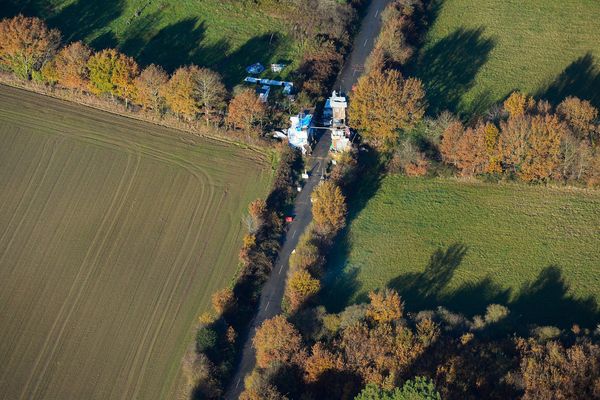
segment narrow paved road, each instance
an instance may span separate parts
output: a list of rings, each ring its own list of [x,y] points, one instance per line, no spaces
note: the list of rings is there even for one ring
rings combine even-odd
[[[269,278],[263,287],[257,314],[251,323],[249,336],[242,350],[242,357],[236,373],[225,396],[229,400],[237,400],[244,387],[244,377],[253,370],[255,362],[255,352],[251,343],[256,329],[264,321],[281,313],[281,303],[283,298],[288,267],[289,257],[297,245],[301,235],[312,220],[310,197],[313,190],[319,183],[322,174],[326,169],[328,161],[328,153],[331,142],[331,136],[327,132],[322,134],[309,160],[309,178],[296,198],[294,208],[294,221],[289,224],[284,243],[280,251],[276,262]]]
[[[366,61],[373,47],[375,41],[381,29],[382,22],[381,17],[381,13],[390,2],[392,0],[371,0],[370,4],[364,17],[359,31],[354,40],[352,52],[348,58],[338,77],[333,89],[342,93],[349,94],[352,88],[364,71]]]
[[[300,236],[312,220],[310,197],[313,190],[318,184],[322,174],[325,170],[329,161],[328,155],[331,139],[330,132],[326,131],[321,136],[308,162],[309,166],[309,178],[295,200],[294,210],[295,218],[288,228],[285,240],[271,274],[262,291],[258,311],[251,324],[248,337],[244,345],[239,365],[225,396],[226,400],[237,400],[244,388],[244,377],[253,370],[255,363],[255,353],[252,347],[252,339],[256,330],[264,321],[281,313],[281,303],[283,298],[290,256],[297,245]],[[364,64],[371,50],[381,27],[380,14],[390,0],[372,0],[354,42],[353,50],[336,81],[335,89],[348,94],[364,70]]]

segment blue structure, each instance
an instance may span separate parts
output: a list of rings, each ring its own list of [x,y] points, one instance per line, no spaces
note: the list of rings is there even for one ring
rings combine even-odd
[[[262,73],[265,69],[265,67],[260,63],[256,63],[252,65],[247,67],[246,69],[247,73],[256,75]]]

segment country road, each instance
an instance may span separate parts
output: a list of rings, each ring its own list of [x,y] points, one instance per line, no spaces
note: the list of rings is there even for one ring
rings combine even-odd
[[[288,228],[284,242],[270,276],[262,290],[258,311],[251,323],[248,336],[242,350],[241,360],[235,374],[225,395],[226,400],[237,400],[244,388],[244,377],[253,370],[255,363],[255,353],[251,343],[256,329],[265,321],[281,313],[281,303],[283,298],[290,256],[297,245],[299,238],[312,220],[310,197],[313,190],[319,183],[321,176],[329,162],[328,154],[332,136],[327,132],[321,135],[308,162],[309,168],[309,178],[295,200],[294,209],[295,218]],[[354,41],[353,50],[339,75],[334,88],[347,94],[363,72],[365,62],[371,50],[381,27],[380,13],[391,0],[372,0],[362,21],[361,27]]]

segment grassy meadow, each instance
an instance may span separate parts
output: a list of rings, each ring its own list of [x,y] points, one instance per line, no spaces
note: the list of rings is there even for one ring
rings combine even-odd
[[[242,216],[249,201],[267,194],[272,172],[267,154],[213,140],[205,139],[0,85],[0,303],[0,397],[8,399],[172,399],[184,350],[192,343],[193,329],[199,314],[209,308],[211,293],[231,282],[238,265],[237,257],[244,231]]]
[[[597,302],[600,297],[600,191],[458,181],[449,179],[411,179],[399,176],[385,177],[374,196],[358,209],[357,204],[364,200],[358,195],[351,206],[352,217],[347,234],[338,244],[331,258],[323,298],[329,309],[338,310],[350,303],[364,301],[369,290],[387,286],[399,289],[410,311],[441,305],[471,315],[484,312],[489,303],[507,304],[512,312],[526,322],[564,326],[577,322],[587,325],[599,322]]]
[[[425,82],[432,113],[448,109],[465,114],[484,111],[493,103],[503,99],[512,91],[517,89],[558,102],[568,95],[575,95],[592,101],[596,106],[600,105],[600,2],[593,0],[439,0],[431,18],[433,22],[412,72]]]
[[[251,2],[210,0],[8,0],[8,4],[0,9],[0,16],[12,16],[20,12],[42,18],[51,26],[61,30],[66,41],[83,40],[96,49],[115,47],[135,58],[142,65],[153,63],[161,65],[170,72],[182,65],[193,63],[211,68],[221,73],[226,83],[231,86],[239,83],[246,73],[245,67],[256,62],[268,63],[282,61],[288,64],[298,62],[299,54],[293,40],[289,38],[287,25],[279,18],[263,12]],[[285,69],[282,73],[284,77],[293,70],[293,66]]]

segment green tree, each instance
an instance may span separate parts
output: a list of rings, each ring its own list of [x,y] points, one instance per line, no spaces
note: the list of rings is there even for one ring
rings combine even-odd
[[[92,93],[99,94],[109,94],[114,97],[116,91],[116,87],[113,78],[113,74],[119,55],[116,49],[106,49],[92,55],[89,59],[87,65],[89,71],[90,85],[89,89]]]
[[[368,384],[354,400],[441,400],[441,396],[431,381],[423,377],[417,377],[413,380],[409,380],[400,388],[395,388],[392,390],[385,390],[372,383]]]

